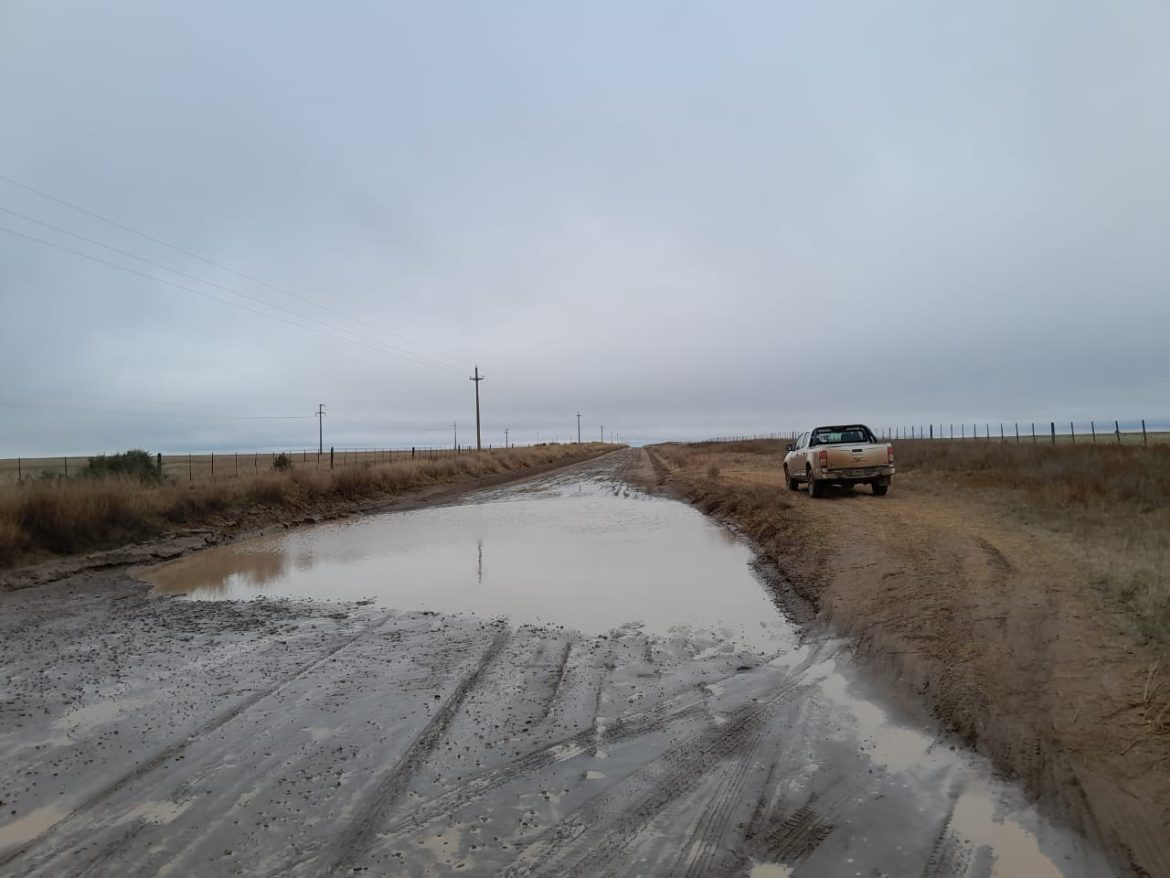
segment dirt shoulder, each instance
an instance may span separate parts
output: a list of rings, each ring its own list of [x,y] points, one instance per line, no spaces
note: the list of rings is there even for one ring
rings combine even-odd
[[[648,452],[641,473],[642,481],[679,494],[705,511],[730,521],[755,540],[830,625],[856,639],[858,653],[887,669],[908,701],[926,708],[944,725],[986,754],[1090,836],[1096,836],[1139,874],[1170,875],[1170,717],[1164,648],[1144,642],[1128,610],[1093,581],[1084,536],[1036,525],[1023,528],[994,490],[969,495],[924,474],[899,475],[888,498],[874,498],[867,489],[832,493],[823,501],[787,491],[775,461],[743,455],[676,454]]]
[[[155,538],[101,551],[47,559],[0,572],[0,592],[42,585],[82,573],[150,564],[173,559],[205,548],[260,536],[277,530],[387,511],[402,511],[447,503],[472,492],[502,486],[584,463],[612,453],[612,447],[587,447],[578,454],[570,454],[553,460],[522,462],[514,469],[482,475],[457,472],[451,482],[402,491],[379,491],[370,496],[354,499],[329,495],[305,498],[295,503],[275,505],[256,503],[210,515],[198,525],[172,529]]]

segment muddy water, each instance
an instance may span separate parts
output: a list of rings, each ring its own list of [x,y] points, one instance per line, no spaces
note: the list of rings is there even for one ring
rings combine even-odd
[[[599,633],[628,624],[639,624],[649,633],[666,634],[690,627],[717,628],[728,642],[748,643],[767,650],[792,641],[792,630],[778,613],[751,569],[752,553],[731,534],[686,505],[642,494],[620,483],[587,479],[554,481],[483,495],[464,504],[324,525],[205,551],[153,569],[147,577],[160,591],[185,593],[197,599],[237,599],[257,596],[365,600],[396,609],[470,613],[522,623],[563,625],[585,633]]]

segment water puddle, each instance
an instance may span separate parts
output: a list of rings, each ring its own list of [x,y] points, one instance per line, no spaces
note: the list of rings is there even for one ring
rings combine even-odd
[[[389,608],[506,616],[514,623],[556,624],[589,633],[602,633],[634,622],[648,633],[663,634],[691,626],[718,630],[729,640],[766,650],[791,642],[791,632],[751,570],[752,552],[726,531],[686,505],[637,493],[607,481],[585,480],[500,491],[461,505],[382,515],[308,528],[208,550],[150,569],[144,575],[159,591],[185,594],[196,599],[245,599],[259,596],[372,601]]]

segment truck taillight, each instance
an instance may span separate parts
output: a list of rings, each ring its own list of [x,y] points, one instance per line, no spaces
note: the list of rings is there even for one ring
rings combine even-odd
[[[828,469],[828,454],[826,449],[821,449],[818,453],[818,464],[821,469]]]
[[[894,450],[892,444],[887,444],[888,458],[888,463],[893,465],[894,459]]]

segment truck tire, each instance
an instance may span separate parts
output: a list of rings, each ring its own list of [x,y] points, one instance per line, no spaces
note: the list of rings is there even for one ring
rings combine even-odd
[[[873,494],[876,496],[884,496],[888,493],[889,487],[888,485],[881,484],[875,481],[872,485]]]
[[[791,491],[800,491],[800,485],[799,481],[791,476],[786,465],[784,471],[788,489]]]
[[[813,476],[811,468],[806,468],[806,475],[807,489],[810,497],[815,498],[821,498],[824,494],[824,485],[816,480]]]

